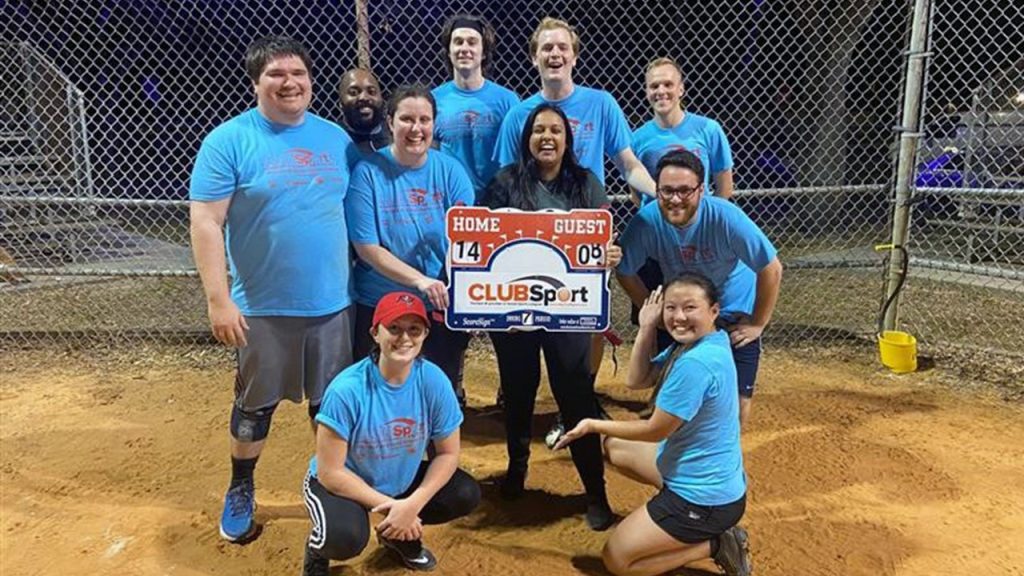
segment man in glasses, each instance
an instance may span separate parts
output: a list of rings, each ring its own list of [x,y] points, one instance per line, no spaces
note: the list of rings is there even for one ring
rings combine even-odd
[[[777,300],[782,273],[782,267],[775,248],[758,226],[739,208],[728,201],[706,194],[704,165],[698,156],[686,150],[674,150],[661,157],[656,166],[657,201],[643,206],[627,227],[621,239],[623,258],[616,271],[618,281],[636,305],[642,305],[650,292],[636,273],[649,258],[658,263],[667,280],[687,271],[706,275],[719,290],[721,307],[719,322],[729,332],[739,383],[741,426],[749,416],[761,349],[761,334],[770,320]],[[669,333],[659,330],[659,350],[673,342]]]

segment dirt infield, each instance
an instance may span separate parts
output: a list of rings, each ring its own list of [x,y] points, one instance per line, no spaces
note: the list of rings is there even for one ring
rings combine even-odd
[[[302,408],[287,405],[278,412],[270,442],[257,471],[260,537],[245,547],[222,542],[215,528],[228,475],[226,428],[231,386],[230,367],[221,353],[204,362],[173,357],[135,362],[94,362],[72,355],[41,357],[39,352],[5,352],[0,360],[0,529],[0,572],[5,576],[48,574],[298,575],[308,523],[298,490],[313,446]],[[868,354],[804,359],[795,352],[771,350],[764,362],[752,423],[743,438],[751,489],[745,524],[750,532],[757,575],[1024,575],[1024,404],[1004,402],[984,392],[953,391],[938,385],[936,372],[894,378],[876,367]],[[427,542],[439,558],[441,574],[493,575],[604,574],[598,555],[605,536],[585,529],[581,488],[568,456],[535,445],[527,497],[511,506],[499,500],[493,482],[505,464],[501,417],[492,407],[496,377],[492,361],[480,355],[470,362],[468,384],[471,407],[463,432],[463,466],[483,482],[485,501],[471,517],[448,526],[428,528]],[[622,371],[613,379],[608,362],[600,387],[615,418],[629,418],[642,397],[622,390]],[[609,490],[614,509],[622,515],[643,503],[652,492],[609,470]],[[372,542],[362,557],[333,574],[398,574],[404,572]],[[552,419],[553,405],[546,391],[535,421],[538,435]],[[711,563],[678,572],[691,575],[719,573]]]

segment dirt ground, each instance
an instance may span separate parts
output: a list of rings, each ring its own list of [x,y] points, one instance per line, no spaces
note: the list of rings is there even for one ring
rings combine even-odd
[[[150,355],[141,360],[99,361],[82,354],[7,351],[0,355],[0,570],[4,576],[48,574],[214,575],[298,575],[308,522],[299,489],[313,445],[303,409],[289,404],[278,411],[270,442],[257,470],[259,538],[243,547],[221,541],[216,526],[229,473],[227,421],[231,390],[230,365],[220,353]],[[744,524],[750,531],[756,575],[811,575],[920,576],[949,575],[1024,575],[1024,403],[1002,401],[996,393],[942,385],[938,370],[898,378],[875,365],[869,352],[833,355],[769,349],[764,360],[752,420],[742,439],[751,492]],[[512,505],[499,500],[494,483],[505,463],[501,415],[492,407],[497,377],[492,360],[478,353],[469,364],[468,385],[471,406],[463,432],[463,466],[483,483],[484,502],[472,516],[447,526],[428,528],[426,542],[439,558],[441,574],[491,575],[605,574],[598,555],[606,535],[589,531],[583,521],[579,482],[567,454],[550,452],[536,442],[525,499]],[[631,419],[642,397],[624,390],[622,370],[614,378],[608,361],[599,386],[614,417]],[[653,492],[610,470],[607,475],[613,509],[623,515],[645,502]],[[363,556],[345,567],[334,565],[333,574],[399,574],[403,571],[372,541]],[[554,406],[545,390],[535,423],[538,437],[553,419]],[[719,573],[711,562],[678,571],[691,576]]]

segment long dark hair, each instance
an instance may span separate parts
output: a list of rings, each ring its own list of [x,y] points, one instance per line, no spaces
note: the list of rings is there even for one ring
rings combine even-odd
[[[535,184],[540,180],[536,161],[530,150],[530,140],[537,116],[544,111],[552,111],[560,117],[565,128],[565,150],[559,171],[554,183],[554,188],[567,195],[569,208],[590,208],[587,187],[589,171],[580,165],[574,151],[574,141],[572,127],[567,117],[559,106],[544,101],[531,112],[523,126],[520,142],[520,153],[517,161],[512,167],[511,173],[513,184],[510,189],[509,207],[525,210],[536,210]]]

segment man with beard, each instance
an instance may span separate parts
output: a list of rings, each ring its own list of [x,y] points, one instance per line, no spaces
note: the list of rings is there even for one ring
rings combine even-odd
[[[635,305],[642,306],[650,292],[636,273],[649,258],[658,263],[669,281],[684,273],[698,273],[708,277],[720,292],[721,312],[717,323],[729,333],[739,386],[741,427],[748,420],[761,351],[761,335],[772,316],[778,296],[782,273],[782,267],[775,248],[763,232],[740,208],[728,201],[705,193],[705,169],[700,157],[687,150],[673,150],[661,157],[657,164],[657,201],[645,204],[628,225],[621,239],[624,255],[616,271],[617,279]],[[663,328],[658,331],[659,351],[672,343],[672,339]]]
[[[342,126],[348,133],[364,156],[390,145],[392,138],[384,120],[382,92],[377,78],[368,70],[357,68],[346,71],[341,77],[338,88],[340,106],[342,113]]]

